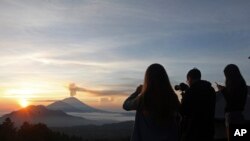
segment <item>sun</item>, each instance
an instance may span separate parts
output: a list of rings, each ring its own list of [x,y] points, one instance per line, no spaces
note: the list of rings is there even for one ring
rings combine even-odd
[[[29,105],[29,101],[28,101],[25,99],[20,99],[19,101],[19,105],[23,108],[27,107]]]

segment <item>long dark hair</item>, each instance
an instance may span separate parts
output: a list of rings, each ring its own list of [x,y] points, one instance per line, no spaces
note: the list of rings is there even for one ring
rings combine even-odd
[[[177,96],[174,91],[170,83],[169,78],[163,66],[159,64],[151,64],[147,69],[145,74],[144,83],[142,90],[142,106],[143,110],[147,112],[151,116],[159,122],[164,122],[169,120],[169,119],[174,117],[174,113],[176,113],[178,109],[179,105],[179,102]]]
[[[247,88],[246,83],[238,67],[234,64],[230,64],[225,67],[224,72],[226,78],[226,82],[225,83],[228,90],[237,88],[240,89],[245,89]]]

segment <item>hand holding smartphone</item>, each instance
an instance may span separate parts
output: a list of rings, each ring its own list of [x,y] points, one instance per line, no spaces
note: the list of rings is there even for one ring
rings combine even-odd
[[[141,93],[143,85],[139,85],[136,90],[137,93]]]
[[[221,85],[220,85],[216,82],[215,82],[219,91],[221,91],[226,87]]]

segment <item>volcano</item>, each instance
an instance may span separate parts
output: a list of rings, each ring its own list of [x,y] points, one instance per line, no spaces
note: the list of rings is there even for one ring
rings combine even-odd
[[[109,113],[106,111],[94,108],[86,104],[74,97],[68,97],[70,98],[66,98],[62,100],[57,101],[47,106],[48,109],[55,110],[60,110],[64,112],[70,112],[87,113],[95,112],[104,113]]]
[[[62,111],[54,110],[50,110],[46,108],[47,107],[41,105],[35,106],[32,105],[22,109],[10,113],[5,115],[0,118],[0,122],[3,122],[6,118],[10,118],[13,122],[14,120],[15,125],[19,126],[23,124],[23,122],[28,122],[34,124],[39,123],[43,123],[51,127],[62,127],[77,126],[82,125],[97,124],[99,123],[93,120],[89,120],[84,118],[72,116],[67,114]]]

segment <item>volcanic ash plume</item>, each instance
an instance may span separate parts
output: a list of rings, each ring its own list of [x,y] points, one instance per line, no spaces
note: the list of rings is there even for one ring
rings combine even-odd
[[[70,97],[71,95],[72,97],[75,96],[77,91],[86,91],[86,89],[84,88],[79,87],[74,84],[76,83],[73,83],[69,84]]]
[[[75,84],[76,83],[73,83],[69,84],[70,95],[71,97],[76,95],[77,88]]]

